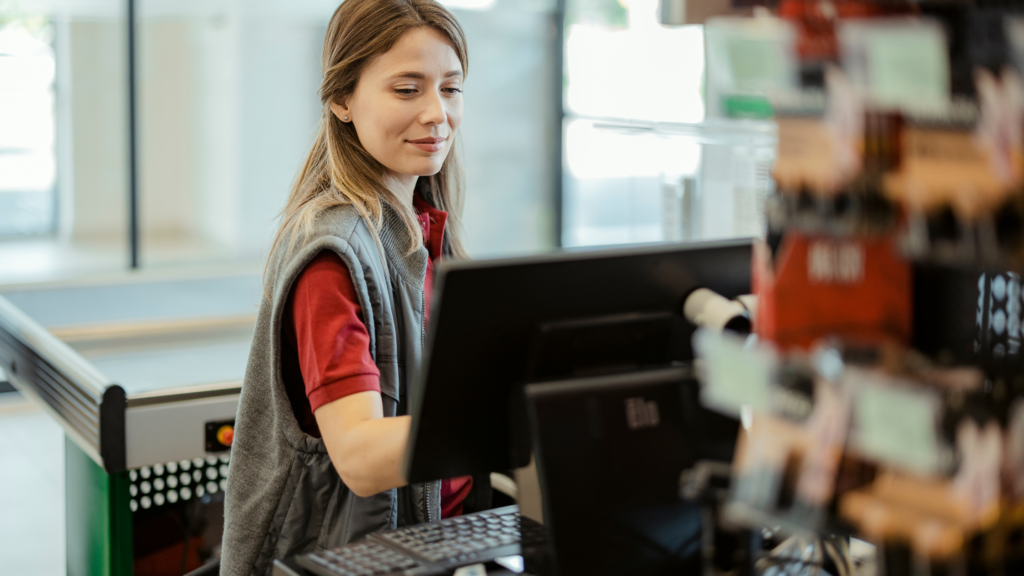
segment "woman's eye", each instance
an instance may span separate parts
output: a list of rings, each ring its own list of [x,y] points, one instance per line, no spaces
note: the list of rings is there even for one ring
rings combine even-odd
[[[453,95],[460,93],[462,93],[462,89],[459,88],[449,87],[448,88],[444,88],[443,91],[447,92],[448,94]]]
[[[413,94],[417,91],[412,88],[397,88],[393,90],[396,93],[404,96],[408,96]]]

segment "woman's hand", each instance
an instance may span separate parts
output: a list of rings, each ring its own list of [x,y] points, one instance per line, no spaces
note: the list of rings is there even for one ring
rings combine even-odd
[[[324,405],[317,409],[314,414],[329,455],[336,469],[347,487],[359,496],[365,497],[408,484],[401,474],[401,466],[408,439],[411,421],[410,416],[384,418],[380,392],[368,391],[352,394]]]

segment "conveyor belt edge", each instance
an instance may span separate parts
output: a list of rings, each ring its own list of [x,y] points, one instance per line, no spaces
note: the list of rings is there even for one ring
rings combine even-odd
[[[123,471],[125,466],[125,421],[126,395],[124,389],[106,379],[68,346],[55,337],[0,295],[0,367],[5,371],[10,382],[31,400],[51,414],[62,426],[72,440],[109,473]]]

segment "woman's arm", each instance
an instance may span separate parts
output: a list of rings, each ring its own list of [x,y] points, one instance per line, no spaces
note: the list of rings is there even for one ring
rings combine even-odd
[[[411,416],[384,418],[380,392],[369,391],[352,394],[323,405],[313,412],[330,458],[347,487],[359,496],[364,497],[408,484],[401,474],[401,466],[409,435]]]
[[[384,418],[378,371],[370,352],[370,336],[362,318],[359,299],[346,265],[335,252],[323,251],[308,264],[297,280],[290,303],[295,351],[302,376],[302,384],[318,429],[333,463],[345,484],[357,495],[366,496],[406,484],[399,472],[410,428],[410,418]]]

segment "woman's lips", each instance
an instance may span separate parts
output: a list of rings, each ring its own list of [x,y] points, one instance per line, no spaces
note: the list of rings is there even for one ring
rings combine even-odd
[[[407,140],[407,142],[418,148],[427,152],[437,152],[443,149],[445,140],[444,138],[435,138],[424,138],[413,140]]]

